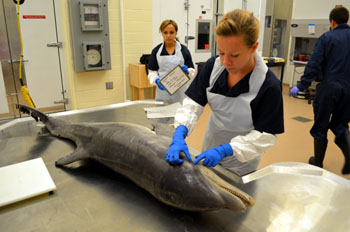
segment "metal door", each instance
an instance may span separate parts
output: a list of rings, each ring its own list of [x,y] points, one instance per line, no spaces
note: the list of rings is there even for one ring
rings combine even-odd
[[[199,62],[205,62],[211,55],[210,49],[206,52],[196,52],[195,46],[196,40],[196,19],[211,20],[212,18],[212,12],[213,0],[193,0],[175,1],[159,0],[155,0],[153,4],[152,12],[153,30],[153,35],[156,35],[153,39],[155,45],[160,44],[163,40],[159,31],[159,27],[162,21],[166,19],[170,19],[175,20],[179,28],[177,35],[181,43],[187,46],[191,54],[194,63]],[[211,45],[208,47],[211,48]]]
[[[37,108],[47,112],[60,111],[65,110],[66,96],[62,74],[60,56],[60,45],[58,38],[56,21],[55,0],[37,0],[35,1],[25,1],[20,6],[20,22],[23,41],[23,54],[22,77]],[[21,48],[16,16],[16,6],[15,1],[9,0],[0,0],[0,59],[1,63],[0,72],[0,119],[17,117],[18,113],[14,105],[18,103],[26,104],[21,92],[18,72],[19,68],[20,48]]]
[[[186,45],[191,53],[193,61],[196,63],[202,63],[212,56],[217,54],[215,39],[215,28],[225,13],[233,9],[241,8],[242,9],[246,9],[253,12],[260,20],[263,25],[265,14],[265,10],[260,10],[266,5],[265,1],[259,0],[250,0],[249,2],[246,0],[190,0],[178,1],[154,0],[152,11],[153,29],[153,35],[160,34],[154,38],[154,46],[163,41],[159,31],[159,24],[165,19],[172,19],[177,22],[179,29],[177,36],[180,40],[180,42]],[[199,51],[197,46],[200,32],[198,24],[204,22],[210,22],[211,28],[209,31],[211,31],[209,42],[205,48]],[[258,40],[262,40],[260,36]],[[257,50],[261,50],[259,46]],[[263,33],[261,30],[261,37]]]

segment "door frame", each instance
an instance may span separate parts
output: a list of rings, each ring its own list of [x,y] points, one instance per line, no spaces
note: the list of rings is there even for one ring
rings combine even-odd
[[[6,68],[6,73],[1,73],[0,78],[2,77],[5,83],[5,88],[7,99],[2,99],[3,103],[8,105],[9,111],[8,113],[0,113],[0,120],[21,117],[21,114],[15,109],[14,105],[19,103],[22,104],[26,104],[22,96],[18,76],[18,64],[12,61],[16,60],[16,54],[19,58],[20,41],[19,43],[18,36],[17,21],[15,17],[16,13],[16,4],[12,1],[8,1],[0,0],[0,12],[3,12],[2,16],[4,20],[0,20],[4,23],[0,23],[0,30],[1,34],[0,37],[6,41],[2,41],[2,46],[7,44],[7,48],[1,50],[7,50],[7,53],[0,55],[2,66],[8,62],[10,68]],[[55,40],[49,42],[62,42],[63,46],[55,48],[47,48],[50,49],[57,49],[59,75],[56,76],[60,79],[60,92],[63,100],[68,99],[68,90],[66,66],[64,50],[65,44],[63,40],[62,10],[60,1],[52,0],[52,4],[55,35]],[[55,106],[46,108],[39,109],[45,111],[64,111],[68,108],[66,104],[63,104],[63,107],[59,107],[59,110],[55,110]],[[26,83],[25,65],[22,64],[22,77]],[[13,3],[13,6],[9,5]],[[12,79],[13,81],[7,80]]]

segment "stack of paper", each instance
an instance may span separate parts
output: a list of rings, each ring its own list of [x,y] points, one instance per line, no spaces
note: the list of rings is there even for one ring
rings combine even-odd
[[[144,109],[147,113],[147,118],[161,118],[174,117],[177,109],[182,106],[179,102],[168,105],[160,107],[156,107],[144,108]]]

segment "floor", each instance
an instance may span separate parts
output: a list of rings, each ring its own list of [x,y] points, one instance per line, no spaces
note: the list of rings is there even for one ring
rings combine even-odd
[[[269,151],[261,155],[261,161],[258,168],[261,168],[273,163],[280,162],[298,162],[307,163],[309,158],[313,153],[313,139],[309,133],[313,123],[313,117],[312,104],[308,104],[308,101],[303,99],[297,99],[289,96],[289,85],[283,85],[284,110],[285,130],[284,134],[277,135],[278,139],[277,144]],[[344,162],[344,157],[341,151],[334,143],[334,136],[329,130],[328,137],[329,142],[324,162],[324,169],[350,180],[350,175],[342,175],[341,172]],[[210,108],[206,106],[204,111],[195,128],[190,136],[186,140],[188,144],[200,151],[205,131],[206,125],[210,112]]]

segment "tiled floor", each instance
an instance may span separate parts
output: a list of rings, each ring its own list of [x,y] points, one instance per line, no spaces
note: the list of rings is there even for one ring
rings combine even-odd
[[[284,109],[285,129],[285,133],[278,135],[278,142],[269,152],[262,154],[261,161],[258,168],[261,168],[273,163],[289,161],[290,162],[300,162],[307,163],[309,158],[313,153],[313,139],[309,133],[309,131],[313,123],[313,117],[312,104],[308,104],[307,100],[298,99],[288,96],[289,87],[284,84]],[[338,175],[342,176],[347,179],[350,179],[350,175],[342,175],[341,172],[344,162],[344,157],[341,151],[334,143],[334,135],[329,130],[328,137],[329,141],[325,159],[323,164],[325,169]],[[187,139],[188,144],[200,151],[205,131],[206,125],[210,112],[210,108],[206,107],[197,125],[191,135]]]

